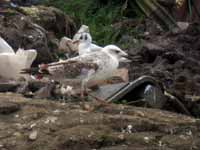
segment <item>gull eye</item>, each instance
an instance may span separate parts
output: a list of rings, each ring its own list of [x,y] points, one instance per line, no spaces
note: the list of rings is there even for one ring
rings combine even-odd
[[[115,53],[118,54],[120,53],[120,51],[116,50],[115,49]]]
[[[80,37],[80,40],[84,39],[83,38],[82,34]]]

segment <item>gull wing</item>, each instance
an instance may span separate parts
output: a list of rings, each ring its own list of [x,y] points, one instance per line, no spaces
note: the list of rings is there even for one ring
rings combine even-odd
[[[91,45],[91,49],[94,53],[94,51],[98,51],[102,50],[102,47],[101,47],[97,45],[92,43]]]
[[[48,64],[47,71],[48,69],[49,74],[53,76],[58,79],[59,78],[64,78],[68,79],[75,78],[80,78],[86,76],[87,76],[89,71],[92,70],[96,71],[98,69],[98,65],[97,63],[87,62],[83,62],[79,60],[66,60],[68,61],[64,61],[55,63]]]
[[[0,53],[14,53],[14,51],[10,45],[1,37],[0,38]]]

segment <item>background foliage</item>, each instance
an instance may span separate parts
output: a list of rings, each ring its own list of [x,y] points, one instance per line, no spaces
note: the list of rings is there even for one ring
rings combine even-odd
[[[139,12],[137,8],[132,8],[134,7],[129,8],[128,1],[129,0],[114,0],[116,1],[108,0],[55,0],[46,0],[43,2],[47,5],[56,7],[62,10],[72,17],[73,17],[79,26],[82,24],[88,25],[94,41],[100,45],[104,45],[112,43],[116,43],[121,39],[122,35],[127,34],[125,33],[132,34],[133,32],[133,36],[136,33],[134,28],[115,28],[114,25],[115,24],[119,23],[131,17],[132,18],[139,19],[144,16]]]

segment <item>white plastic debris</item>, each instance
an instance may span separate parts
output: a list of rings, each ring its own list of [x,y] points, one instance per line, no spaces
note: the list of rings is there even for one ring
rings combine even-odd
[[[34,131],[30,133],[29,138],[31,140],[36,140],[38,135],[38,132],[36,131]]]
[[[73,87],[68,85],[66,86],[62,85],[60,91],[61,89],[61,94],[64,95],[73,95],[74,93]]]
[[[30,127],[31,129],[36,126],[36,123],[34,123],[30,125]]]
[[[127,131],[128,133],[132,133],[132,130],[133,126],[132,125],[128,125],[127,127]]]
[[[26,50],[19,48],[16,53],[12,48],[4,39],[0,37],[0,72],[0,76],[7,79],[17,79],[23,76],[25,76],[19,73],[23,70],[22,69],[28,68],[30,67],[32,63],[35,59],[37,55],[37,51],[33,49],[27,50]]]
[[[158,144],[159,147],[163,146],[163,145],[162,141],[159,141]]]

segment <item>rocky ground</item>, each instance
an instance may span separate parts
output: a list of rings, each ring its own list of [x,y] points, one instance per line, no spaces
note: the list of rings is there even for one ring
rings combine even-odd
[[[155,149],[180,150],[196,149],[200,149],[200,124],[199,120],[181,115],[164,111],[120,105],[108,104],[110,105],[101,105],[98,103],[87,103],[90,110],[84,110],[81,105],[74,103],[68,103],[66,104],[51,102],[47,100],[39,100],[26,99],[20,95],[12,94],[0,94],[0,146],[2,150],[9,150],[13,149],[18,150],[56,150],[54,149],[61,150],[65,149],[76,150],[81,149],[85,150],[92,149],[108,150],[143,149]]]
[[[164,85],[165,90],[178,98],[185,106],[192,116],[187,116],[158,109],[142,108],[132,106],[109,104],[107,105],[96,102],[86,102],[87,110],[78,102],[63,104],[60,102],[38,99],[26,99],[22,95],[11,93],[0,93],[0,149],[5,150],[33,150],[38,149],[57,150],[70,149],[74,150],[83,149],[119,150],[132,149],[162,149],[177,150],[200,149],[200,124],[199,120],[193,117],[199,117],[200,107],[199,101],[200,73],[199,58],[200,42],[199,38],[200,32],[199,24],[191,24],[188,29],[173,33],[165,33],[159,30],[149,29],[149,23],[144,23],[138,27],[144,31],[138,39],[134,39],[133,46],[130,42],[128,51],[133,58],[133,62],[129,66],[130,81],[142,75],[151,75]],[[41,62],[50,62],[58,59],[57,52],[59,39],[64,35],[72,37],[76,30],[76,25],[70,18],[58,9],[41,6],[35,7],[24,7],[12,9],[8,8],[0,9],[0,34],[13,48],[24,47],[25,49],[34,48],[38,50],[39,56],[34,64],[35,65]],[[136,48],[134,45],[138,45],[139,42],[140,46]],[[173,111],[178,112],[174,108]]]

